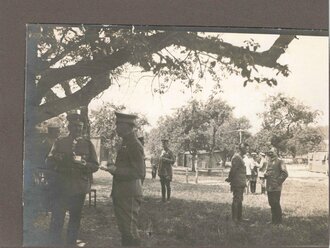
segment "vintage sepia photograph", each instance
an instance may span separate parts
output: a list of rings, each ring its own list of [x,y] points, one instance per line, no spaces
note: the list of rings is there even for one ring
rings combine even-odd
[[[180,27],[171,26],[28,24],[26,28],[26,47],[23,186],[23,247],[77,246],[82,247],[264,247],[312,246],[321,247],[329,245],[329,39],[322,31]]]

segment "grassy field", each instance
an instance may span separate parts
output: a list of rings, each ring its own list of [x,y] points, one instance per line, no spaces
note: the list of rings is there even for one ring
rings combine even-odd
[[[171,202],[165,204],[160,202],[160,185],[159,180],[152,180],[149,173],[144,185],[144,199],[140,213],[139,224],[143,241],[142,247],[238,247],[242,246],[257,247],[304,245],[320,245],[328,247],[329,241],[328,216],[328,177],[323,176],[316,173],[303,176],[301,169],[289,169],[290,176],[285,183],[283,188],[281,202],[284,215],[283,226],[274,226],[267,224],[271,217],[266,195],[257,194],[244,195],[243,207],[243,217],[250,220],[237,227],[231,223],[231,207],[232,195],[229,190],[229,185],[224,182],[225,176],[216,175],[208,176],[205,172],[200,176],[199,183],[195,185],[193,173],[190,173],[190,182],[185,184],[185,173],[179,171],[175,173],[172,185],[173,196]],[[85,206],[80,235],[81,246],[90,247],[120,247],[120,238],[113,212],[112,202],[109,197],[111,189],[111,177],[105,172],[96,172],[93,188],[97,189],[97,208]],[[42,245],[45,240],[50,215],[41,214],[35,223],[36,231],[26,239],[29,245]]]

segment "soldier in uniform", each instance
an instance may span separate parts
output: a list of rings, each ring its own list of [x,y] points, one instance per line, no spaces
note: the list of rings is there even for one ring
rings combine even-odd
[[[142,181],[145,177],[146,170],[144,160],[144,152],[142,144],[138,139],[133,129],[135,125],[134,121],[138,116],[115,112],[116,116],[116,132],[122,139],[122,144],[117,154],[115,164],[108,164],[108,170],[113,176],[112,196],[115,214],[118,227],[121,234],[122,246],[140,246],[140,239],[137,226],[137,220],[142,199]]]
[[[150,160],[151,165],[152,169],[151,173],[152,175],[152,179],[155,179],[157,174],[158,166],[158,161],[157,161],[158,159],[153,156],[152,156]]]
[[[272,217],[272,221],[271,223],[276,225],[282,223],[282,211],[280,203],[280,199],[281,195],[282,185],[288,176],[288,173],[285,165],[283,161],[279,159],[277,153],[277,149],[272,147],[267,154],[269,158],[267,169],[264,175],[266,179],[266,188],[268,197],[268,201],[271,208]]]
[[[91,184],[90,175],[98,170],[98,165],[96,153],[93,145],[90,140],[82,137],[83,123],[79,114],[74,113],[67,116],[69,133],[67,137],[61,138],[56,141],[51,149],[47,159],[47,167],[54,172],[54,177],[51,185],[54,197],[53,202],[50,226],[50,240],[53,245],[58,245],[62,243],[61,239],[61,235],[63,227],[65,214],[68,209],[69,213],[69,221],[67,231],[67,235],[66,244],[75,246],[80,226],[81,216],[86,194],[90,191]]]
[[[42,173],[47,186],[48,186],[47,189],[44,193],[43,198],[47,214],[50,211],[53,204],[53,190],[49,186],[52,186],[54,179],[53,170],[48,170],[45,161],[53,145],[58,138],[60,133],[60,128],[57,126],[51,125],[47,127],[47,134],[46,138],[42,141],[41,148],[41,154],[43,162],[44,162],[42,166]]]
[[[161,186],[162,200],[163,202],[170,201],[171,191],[170,183],[172,180],[173,173],[172,170],[172,166],[175,162],[175,158],[173,152],[170,150],[168,145],[169,141],[168,139],[162,139],[162,144],[163,150],[162,150],[159,158],[159,162],[158,175],[160,178]]]
[[[233,192],[232,213],[232,219],[235,223],[243,221],[242,220],[242,206],[244,189],[246,186],[246,167],[244,163],[243,156],[245,155],[246,151],[246,146],[244,143],[240,143],[238,148],[239,152],[234,154],[231,161],[232,166],[231,167],[228,178],[225,181],[229,182],[231,186],[231,191]]]

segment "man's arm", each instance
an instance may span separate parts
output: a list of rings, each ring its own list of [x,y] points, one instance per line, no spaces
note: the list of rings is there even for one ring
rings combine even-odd
[[[288,176],[288,172],[286,166],[282,160],[280,162],[280,168],[281,172],[279,178],[281,184],[285,181]]]
[[[99,167],[98,161],[95,149],[93,144],[90,140],[89,142],[89,156],[87,160],[86,161],[86,167],[93,173],[97,171]]]

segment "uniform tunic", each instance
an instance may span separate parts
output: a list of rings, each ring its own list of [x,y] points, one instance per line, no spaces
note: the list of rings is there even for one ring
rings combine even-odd
[[[285,165],[283,161],[277,158],[273,160],[269,160],[268,165],[266,172],[267,177],[266,178],[266,187],[267,191],[281,191],[282,189],[282,184],[286,179],[288,177],[288,173]]]
[[[53,186],[63,193],[68,195],[72,195],[82,193],[87,193],[90,191],[91,183],[91,177],[90,175],[98,170],[98,163],[96,153],[93,144],[88,140],[84,138],[78,138],[75,140],[70,134],[69,136],[59,139],[55,142],[48,156],[47,160],[47,164],[49,168],[55,172],[56,176]],[[86,161],[86,166],[82,166],[78,164],[73,162],[73,154],[79,156]],[[63,158],[59,161],[57,161],[54,156],[59,155]]]
[[[122,237],[122,245],[138,245],[140,239],[137,226],[137,222],[142,196],[142,181],[145,177],[146,170],[144,160],[144,152],[143,147],[133,132],[124,137],[122,145],[117,154],[115,165],[116,169],[113,174],[112,199],[113,197],[114,210],[118,227]]]
[[[173,174],[172,169],[172,165],[174,164],[175,160],[175,158],[173,153],[171,150],[167,149],[168,150],[162,150],[160,157],[159,167],[158,170],[158,174],[160,178],[164,178],[170,181],[172,181]],[[166,158],[168,160],[165,160]],[[165,159],[163,159],[164,157]]]
[[[114,176],[113,181],[112,196],[117,197],[123,197],[142,196],[142,190],[141,179],[145,178],[146,170],[144,160],[144,152],[143,147],[139,141],[133,133],[131,133],[123,139],[122,145],[117,154],[115,165],[116,169],[112,176]]]

